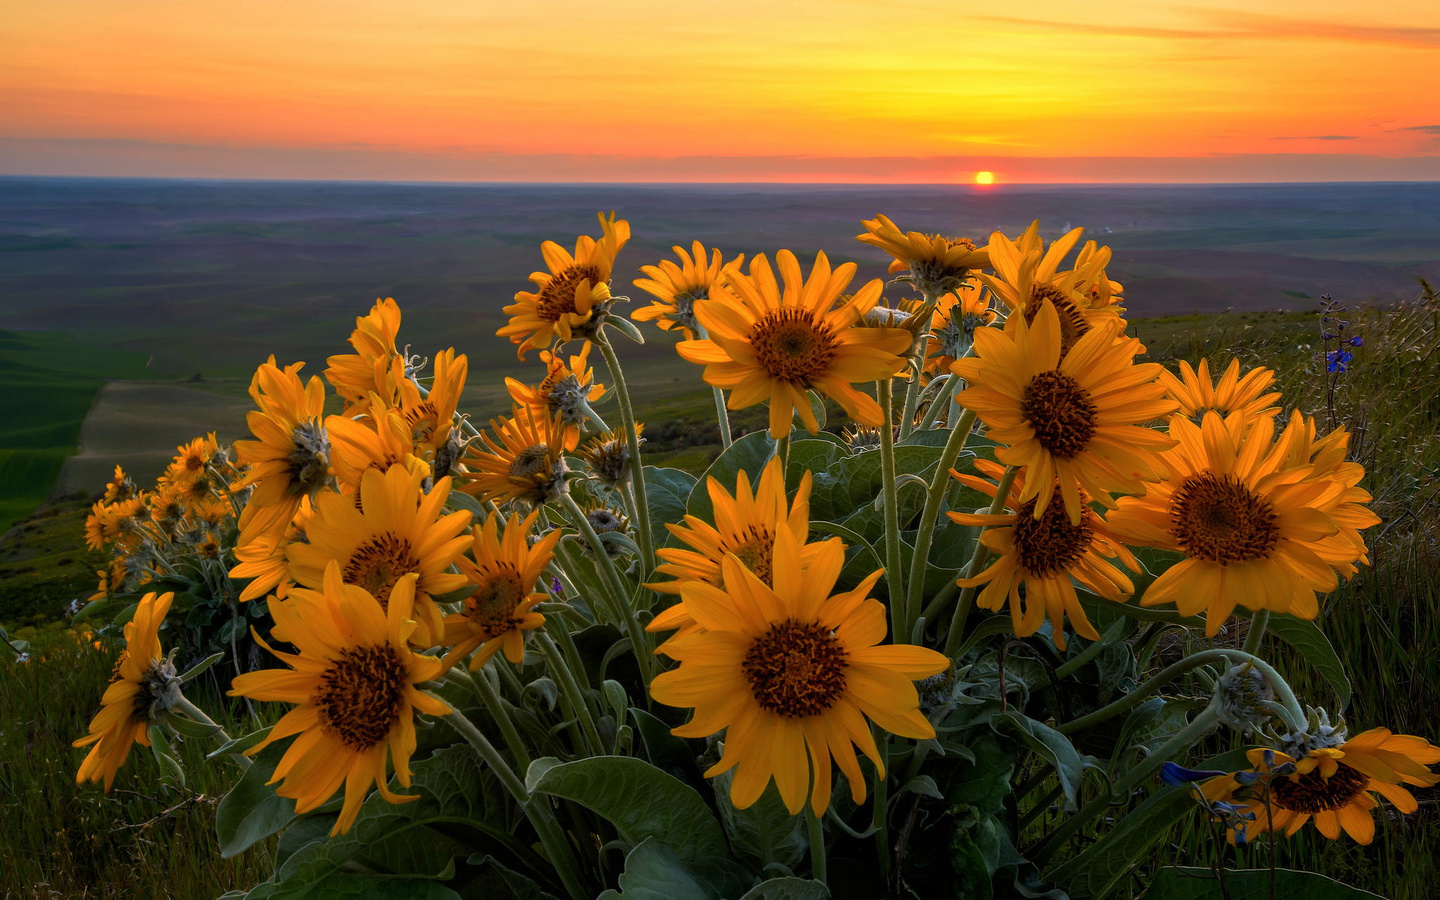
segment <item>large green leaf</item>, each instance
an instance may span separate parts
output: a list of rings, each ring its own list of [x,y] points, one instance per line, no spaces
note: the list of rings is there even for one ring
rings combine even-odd
[[[438,882],[424,879],[379,877],[362,875],[338,874],[327,878],[323,884],[310,891],[307,895],[308,900],[461,900],[460,895]]]
[[[1378,895],[1346,885],[1316,873],[1278,868],[1274,873],[1274,894],[1270,889],[1272,873],[1267,869],[1229,870],[1224,873],[1224,887],[1215,873],[1209,869],[1194,867],[1164,867],[1157,872],[1144,896],[1145,900],[1229,900],[1233,898],[1273,898],[1277,900],[1378,900]]]
[[[1339,700],[1338,710],[1342,711],[1347,707],[1352,694],[1352,688],[1345,666],[1324,634],[1313,622],[1286,615],[1271,615],[1268,626],[1268,632],[1289,644],[1307,661],[1315,667],[1336,692]]]
[[[650,529],[655,546],[663,546],[672,536],[664,524],[681,522],[686,511],[687,503],[696,483],[696,478],[689,473],[676,469],[645,466],[643,472],[647,494]]]
[[[863,507],[871,507],[882,492],[884,483],[879,450],[838,459],[828,471],[815,473],[811,504],[812,518],[841,522]],[[895,447],[897,474],[909,473],[927,478],[940,457],[941,448],[917,446]],[[924,491],[918,485],[904,488],[900,497],[912,494],[919,499],[907,515],[902,511],[901,524],[904,528],[923,505]]]
[[[417,795],[419,799],[400,805],[389,804],[377,792],[368,797],[348,833],[312,841],[292,850],[271,879],[246,893],[246,900],[293,900],[324,895],[314,894],[346,865],[360,858],[393,874],[429,877],[439,875],[450,864],[453,846],[445,831],[454,825],[468,833],[486,835],[488,846],[504,846],[518,854],[530,854],[528,846],[517,841],[518,815],[511,814],[503,788],[493,775],[478,765],[469,746],[456,745],[413,764],[413,786],[407,790],[394,781],[390,787],[400,793]]]
[[[286,826],[294,816],[295,800],[277,796],[273,787],[266,784],[272,777],[283,751],[277,747],[267,750],[258,757],[221,801],[216,811],[216,823],[222,859],[234,857],[257,842],[274,834]]]
[[[767,786],[760,799],[746,809],[736,809],[730,799],[730,788],[733,778],[733,770],[721,775],[714,780],[716,803],[729,840],[736,857],[753,864],[753,868],[762,871],[767,864],[778,863],[792,870],[807,855],[808,846],[803,817],[789,814],[773,783]]]
[[[742,896],[739,900],[827,900],[831,896],[827,887],[822,882],[790,876],[769,879],[756,886]]]
[[[1069,808],[1073,808],[1078,790],[1083,777],[1085,764],[1069,740],[1062,734],[1046,725],[1015,712],[1002,712],[991,720],[992,728],[1015,735],[1026,747],[1042,756],[1055,770],[1060,779],[1062,789]]]
[[[736,490],[739,471],[746,471],[752,486],[758,478],[765,465],[774,454],[775,442],[770,439],[766,430],[743,436],[737,440],[715,460],[693,489],[687,503],[687,513],[713,523],[713,506],[706,486],[709,478],[715,478],[724,489],[733,496]]]
[[[602,893],[596,900],[714,900],[728,900],[741,894],[755,880],[729,859],[718,857],[683,860],[673,847],[651,836],[640,842],[627,856],[624,871],[619,878],[620,892],[612,890]]]
[[[787,461],[786,474],[787,485],[798,487],[801,479],[806,471],[816,474],[827,472],[837,461],[850,455],[848,448],[835,437],[827,433],[823,433],[825,438],[809,438],[792,442]]]
[[[574,801],[591,809],[614,824],[624,840],[637,845],[648,836],[669,845],[684,859],[726,855],[727,849],[722,829],[698,792],[655,766],[635,758],[606,756],[589,758],[553,766],[536,780],[534,791]]]

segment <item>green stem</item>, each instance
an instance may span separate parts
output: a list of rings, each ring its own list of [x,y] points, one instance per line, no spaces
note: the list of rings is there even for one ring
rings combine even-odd
[[[711,387],[717,412],[717,417],[722,443],[722,451],[729,448],[733,442],[730,423],[723,390],[717,387]]]
[[[560,649],[546,633],[538,632],[535,643],[545,657],[552,671],[556,675],[562,692],[571,708],[571,714],[578,719],[588,747],[588,753],[593,756],[607,755],[590,707]]]
[[[945,655],[953,658],[964,639],[964,626],[970,614],[977,588],[968,586],[962,590],[946,636]],[[1011,466],[1006,469],[998,485],[995,497],[988,511],[988,515],[999,515],[1004,508],[1019,467]],[[988,559],[989,550],[980,540],[984,533],[983,528],[976,540],[972,555],[962,577],[968,579],[976,577]]]
[[[229,743],[231,739],[227,732],[210,718],[205,712],[181,695],[178,701],[174,704],[174,708],[200,724],[210,726],[215,729],[214,736],[222,746]],[[237,751],[229,754],[242,769],[248,769],[252,762],[250,758]]]
[[[908,640],[910,633],[902,575],[901,541],[898,518],[897,479],[893,422],[893,405],[892,378],[877,382],[878,399],[884,419],[881,429],[882,493],[884,509],[885,535],[885,575],[891,615],[891,632],[896,640]]]
[[[1165,762],[1187,750],[1217,727],[1220,722],[1216,707],[1217,701],[1213,701],[1191,722],[1156,751],[1146,757],[1107,790],[1091,800],[1051,835],[1031,855],[1032,861],[1041,866],[1066,842],[1076,835],[1095,818],[1112,805],[1126,802],[1134,789]]]
[[[1125,696],[1089,714],[1068,722],[1057,725],[1057,730],[1064,734],[1073,734],[1094,726],[1129,710],[1176,678],[1198,667],[1214,662],[1225,662],[1233,664],[1251,663],[1266,677],[1280,702],[1297,720],[1291,724],[1292,730],[1303,725],[1304,715],[1297,699],[1288,685],[1273,668],[1259,658],[1245,652],[1224,648],[1215,648],[1193,654],[1169,665]]]
[[[933,428],[936,421],[939,417],[940,412],[948,407],[951,398],[959,381],[959,377],[953,374],[946,376],[945,383],[932,401],[922,421],[917,430],[925,430]]]
[[[813,810],[807,809],[805,815],[807,823],[809,848],[812,866],[812,879],[828,886],[827,879],[827,858],[822,823],[819,817],[814,814]]]
[[[482,700],[492,718],[496,723],[518,766],[523,770],[527,770],[531,762],[531,757],[526,746],[514,724],[496,687],[491,682],[486,671],[471,672],[463,666],[457,666],[445,675],[446,679],[468,684]]]
[[[952,479],[949,474],[973,427],[976,414],[968,409],[951,431],[933,475],[919,523],[908,581],[906,621],[913,625],[920,617],[925,573],[929,552],[938,523],[940,507]],[[893,638],[896,642],[908,641],[911,635],[896,633]]]
[[[782,484],[786,481],[785,475],[788,464],[789,453],[791,444],[790,432],[785,435],[775,440],[774,456],[780,460],[781,466]]]
[[[888,828],[888,778],[877,776],[873,798],[874,807],[873,811],[872,824],[875,833],[878,861],[882,882],[888,886],[890,881],[890,868]],[[876,743],[882,765],[888,776],[889,764],[890,733],[881,730],[880,740]]]
[[[1243,646],[1243,651],[1252,655],[1257,655],[1260,651],[1263,638],[1267,628],[1271,612],[1267,609],[1261,609],[1253,614],[1250,621],[1250,628]]]
[[[1082,651],[1060,666],[1055,671],[1055,678],[1060,679],[1066,677],[1078,670],[1098,656],[1112,644],[1102,639],[1090,642]]]
[[[620,623],[631,639],[633,652],[644,683],[648,685],[653,676],[653,661],[649,639],[639,622],[627,591],[623,587],[624,582],[604,546],[574,499],[567,493],[564,497],[565,506],[576,526],[590,544],[606,578],[610,581]],[[644,496],[636,496],[636,504],[643,510]],[[639,528],[648,528],[642,519]]]
[[[649,522],[648,501],[635,418],[626,382],[616,352],[602,329],[596,336],[595,343],[599,346],[609,368],[620,407],[622,428],[626,438],[636,498],[637,537],[641,550],[643,571],[647,574],[655,569],[656,560]]]
[[[546,798],[531,795],[523,783],[485,736],[458,709],[443,718],[452,725],[471,746],[483,763],[491,769],[525,812],[538,834],[547,852],[550,864],[554,866],[572,900],[585,900],[593,895],[584,886],[580,878],[577,865],[568,842],[558,827]]]

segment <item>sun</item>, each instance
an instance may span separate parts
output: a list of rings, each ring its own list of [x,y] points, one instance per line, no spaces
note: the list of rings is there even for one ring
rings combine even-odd
[[[995,183],[995,174],[990,171],[980,171],[975,174],[974,180],[976,184],[983,185],[989,185]]]

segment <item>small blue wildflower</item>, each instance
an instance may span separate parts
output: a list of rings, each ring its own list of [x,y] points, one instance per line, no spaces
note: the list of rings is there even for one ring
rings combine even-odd
[[[1348,364],[1353,358],[1353,354],[1346,350],[1340,349],[1330,351],[1326,354],[1327,362],[1327,373],[1345,373],[1348,369]]]
[[[1160,776],[1161,780],[1168,785],[1177,786],[1218,776],[1229,774],[1225,771],[1188,769],[1173,762],[1166,762],[1161,766]]]
[[[1350,337],[1347,343],[1351,346],[1364,346],[1364,338],[1358,335]]]

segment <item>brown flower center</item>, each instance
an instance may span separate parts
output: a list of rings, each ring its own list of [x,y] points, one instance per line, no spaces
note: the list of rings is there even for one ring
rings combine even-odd
[[[1080,525],[1072,525],[1061,492],[1057,486],[1053,492],[1046,510],[1038,520],[1033,516],[1037,500],[1032,500],[1022,505],[1017,512],[1013,535],[1014,545],[1024,568],[1039,576],[1049,576],[1066,571],[1079,559],[1091,544],[1093,532],[1092,523],[1093,514],[1086,510],[1082,510]]]
[[[1311,814],[1343,808],[1359,796],[1364,790],[1369,781],[1369,776],[1353,768],[1341,763],[1332,777],[1324,778],[1318,767],[1294,780],[1286,777],[1276,779],[1271,785],[1271,797],[1275,805],[1282,809]]]
[[[1050,302],[1057,312],[1061,331],[1061,358],[1063,359],[1078,340],[1091,330],[1091,326],[1083,311],[1078,308],[1067,293],[1050,284],[1037,284],[1032,286],[1030,300],[1026,307],[1025,316],[1027,324],[1033,324],[1034,319],[1046,301]]]
[[[1037,374],[1024,389],[1021,402],[1021,414],[1034,429],[1036,438],[1044,449],[1055,457],[1069,460],[1085,450],[1096,431],[1097,409],[1089,393],[1074,379],[1058,370]]]
[[[585,263],[572,265],[555,274],[545,286],[540,290],[537,303],[537,314],[541,319],[551,322],[559,321],[562,315],[575,313],[575,290],[582,282],[587,281],[592,290],[603,283],[601,268],[593,264]]]
[[[439,426],[439,412],[428,399],[406,411],[405,415],[406,421],[412,433],[412,441],[416,443],[432,443]]]
[[[1187,556],[1225,564],[1267,557],[1281,538],[1278,518],[1271,503],[1255,494],[1233,475],[1205,471],[1187,477],[1172,497],[1170,507],[1171,532]]]
[[[722,545],[722,552],[732,553],[737,556],[741,563],[767,585],[773,586],[773,558],[774,534],[763,526],[752,525],[739,535],[735,543],[728,546]],[[719,587],[724,586],[722,577]]]
[[[408,540],[387,532],[377,536],[359,547],[352,553],[344,571],[344,582],[362,587],[378,600],[383,608],[388,608],[388,601],[395,584],[406,574],[420,571],[420,563],[414,556]]]
[[[486,580],[477,585],[471,595],[465,600],[466,617],[485,632],[490,639],[506,633],[521,623],[514,614],[515,608],[528,595],[519,573],[511,564],[501,562],[486,574]]]
[[[523,479],[531,479],[549,470],[550,466],[550,450],[547,444],[539,443],[530,446],[518,452],[511,464],[509,471],[511,477]]]
[[[753,641],[742,662],[742,670],[756,702],[764,710],[791,718],[803,718],[818,715],[833,706],[845,692],[848,651],[835,636],[817,623],[803,623],[787,620],[772,626],[770,630]]]
[[[813,380],[829,372],[831,364],[839,349],[839,343],[832,327],[822,320],[817,321],[810,311],[792,308],[770,311],[752,328],[749,337],[760,365],[776,378],[809,388]]]
[[[366,751],[385,740],[400,717],[404,706],[404,690],[407,672],[391,647],[382,644],[345,648],[321,678],[317,694],[313,698],[322,726],[355,751]]]

